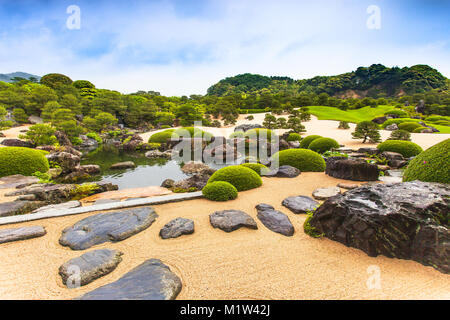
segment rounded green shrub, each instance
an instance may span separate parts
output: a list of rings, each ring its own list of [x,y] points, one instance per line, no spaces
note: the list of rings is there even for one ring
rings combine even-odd
[[[425,117],[425,121],[430,122],[434,122],[443,120],[446,121],[450,121],[450,117],[434,115],[430,116],[429,115],[426,119]]]
[[[312,141],[309,146],[309,149],[319,153],[323,153],[332,149],[335,149],[340,147],[339,143],[335,140],[331,138],[319,138]]]
[[[290,133],[288,137],[287,138],[288,143],[290,141],[301,141],[302,139],[301,135],[297,133]]]
[[[450,121],[448,120],[437,120],[439,121],[435,121],[434,124],[439,125],[446,126],[450,126]]]
[[[428,129],[428,128],[420,126],[421,127],[416,128],[411,132],[416,133],[421,133],[422,131],[423,130]]]
[[[404,118],[408,117],[408,113],[402,110],[398,109],[393,109],[395,110],[391,110],[384,113],[385,116],[392,115],[399,116],[397,117]]]
[[[402,154],[405,158],[409,158],[410,157],[415,156],[422,152],[423,150],[420,146],[414,143],[409,141],[399,140],[386,140],[378,145],[377,147],[380,151],[381,152],[387,151],[392,152],[396,152]]]
[[[231,139],[240,138],[244,138],[244,132],[242,131],[236,131],[238,132],[234,132],[230,134],[229,138]]]
[[[245,132],[244,137],[251,139],[265,140],[272,141],[272,139],[276,136],[274,132],[272,130],[268,129],[260,128],[255,128],[257,129],[252,129]]]
[[[194,138],[202,138],[207,140],[211,140],[213,136],[212,134],[195,127],[183,127],[175,130],[174,133],[180,136],[184,136],[184,137],[188,136]]]
[[[170,139],[178,137],[178,136],[174,131],[176,130],[172,129],[169,129],[164,131],[152,134],[149,139],[148,142],[151,143],[167,143]]]
[[[426,182],[431,182],[450,183],[450,139],[447,139],[427,149],[412,160],[404,171],[403,181],[409,181],[418,180]]]
[[[402,123],[409,122],[418,122],[421,120],[406,118],[399,118],[395,119],[389,119],[384,122],[381,126],[383,129],[387,127],[389,125],[394,123],[398,125]]]
[[[302,139],[302,141],[300,143],[300,148],[302,148],[307,149],[312,141],[316,140],[314,139],[322,138],[322,136],[318,135],[311,135]]]
[[[258,163],[245,163],[241,165],[254,171],[259,175],[261,176],[270,171],[269,168],[262,164]]]
[[[302,172],[324,172],[326,165],[324,159],[317,153],[311,150],[303,149],[288,149],[277,152],[273,157],[273,161],[280,166],[285,165],[289,165],[298,169]]]
[[[238,191],[233,185],[228,182],[222,181],[217,181],[206,184],[202,191],[202,193],[207,199],[215,201],[226,201],[236,199],[238,195]]]
[[[248,168],[241,165],[234,165],[219,169],[209,178],[208,183],[219,181],[225,181],[231,183],[239,191],[243,191],[251,189],[256,188],[262,185],[262,180],[260,176],[253,170]]]
[[[412,132],[416,129],[421,127],[423,126],[416,122],[404,122],[399,124],[398,123],[398,128],[402,130],[409,131],[407,132]]]
[[[49,170],[49,165],[48,161],[45,156],[46,152],[42,152],[42,150],[37,150],[28,148],[20,147],[4,147],[0,149],[0,177],[18,174],[29,176],[38,171],[44,173]]]

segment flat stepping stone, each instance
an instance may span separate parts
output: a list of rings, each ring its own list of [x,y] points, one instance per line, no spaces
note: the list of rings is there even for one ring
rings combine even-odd
[[[211,225],[215,228],[218,228],[226,232],[231,232],[238,229],[242,227],[246,227],[250,229],[257,229],[257,225],[254,219],[246,213],[242,211],[236,210],[225,210],[221,211],[217,211],[209,215]]]
[[[283,213],[279,211],[275,210],[273,206],[266,204],[260,204],[256,206],[256,208],[258,213],[257,216],[260,221],[270,230],[274,232],[279,233],[286,236],[292,236],[295,230],[288,216]]]
[[[300,170],[294,167],[288,165],[284,165],[277,168],[279,169],[271,172],[264,176],[271,177],[279,177],[290,178],[294,178],[300,175],[301,174]]]
[[[39,182],[39,178],[32,176],[25,176],[19,174],[15,175],[7,176],[0,178],[0,189],[23,187],[34,184]]]
[[[34,238],[43,236],[47,233],[43,226],[32,226],[30,227],[24,227],[18,228],[4,229],[0,230],[0,243],[4,243],[9,242],[22,240]]]
[[[64,246],[67,246],[74,250],[83,250],[108,241],[114,242],[121,241],[130,237],[149,227],[155,221],[158,216],[152,207],[143,207],[119,211],[97,214],[86,218],[63,230],[59,243]]]
[[[169,222],[161,229],[159,234],[161,238],[165,239],[172,238],[176,238],[182,235],[188,234],[192,234],[194,231],[194,223],[192,220],[179,217]]]
[[[307,196],[292,196],[294,197],[289,197],[285,199],[282,201],[282,205],[287,208],[291,211],[296,214],[300,214],[310,212],[315,210],[319,205],[319,203],[313,199]]]
[[[344,183],[340,183],[336,186],[343,189],[345,189],[350,190],[355,189],[359,187],[359,185],[355,184]]]
[[[157,259],[149,259],[123,276],[118,280],[114,282],[98,288],[77,298],[79,300],[174,300],[178,295],[182,287],[182,283],[180,279],[175,273],[171,272],[170,268]]]
[[[325,200],[329,198],[337,195],[341,193],[341,192],[339,187],[329,187],[327,188],[319,188],[315,190],[314,190],[312,194],[315,199],[320,200]]]
[[[104,249],[100,249],[85,253],[79,257],[70,260],[60,266],[59,273],[62,278],[63,283],[70,288],[74,288],[85,285],[113,271],[122,260],[121,255],[123,253],[117,250]]]
[[[71,201],[59,204],[49,205],[42,207],[39,208],[33,211],[32,213],[38,213],[50,211],[63,210],[79,207],[81,206],[81,203],[79,201],[75,200]]]
[[[4,217],[16,215],[21,214],[28,213],[44,204],[43,202],[35,201],[19,200],[14,201],[1,203],[0,204],[0,217]]]

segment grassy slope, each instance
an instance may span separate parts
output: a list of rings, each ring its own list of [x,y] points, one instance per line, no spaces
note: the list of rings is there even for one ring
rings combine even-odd
[[[393,106],[387,106],[386,105],[375,107],[377,108],[365,107],[360,109],[344,111],[337,108],[324,106],[309,106],[309,112],[315,116],[320,120],[326,120],[345,121],[349,122],[356,123],[363,121],[369,121],[377,117],[383,116],[385,112],[395,109]],[[435,125],[432,123],[426,123],[438,129],[442,133],[450,133],[450,127],[445,126]],[[411,120],[414,121],[420,121],[418,120]]]

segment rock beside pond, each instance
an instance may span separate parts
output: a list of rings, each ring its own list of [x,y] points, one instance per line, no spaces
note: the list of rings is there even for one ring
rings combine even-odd
[[[82,141],[82,142],[79,146],[79,148],[85,151],[91,151],[97,149],[99,145],[97,141],[95,139],[87,137],[86,135],[81,135],[79,136]]]
[[[171,271],[169,267],[157,259],[151,259],[146,261],[123,276],[119,280],[96,289],[77,298],[81,300],[174,300],[180,292],[182,287],[182,283],[179,277]]]
[[[21,147],[34,148],[34,144],[30,142],[18,139],[4,139],[1,143],[2,145],[10,147]]]
[[[325,200],[329,198],[337,195],[341,192],[339,187],[329,187],[327,188],[319,188],[314,190],[312,194],[315,199],[320,200]]]
[[[206,185],[212,173],[204,171],[206,172],[195,174],[185,179],[178,181],[174,183],[173,187],[184,189],[195,188],[199,190],[203,189],[205,185]]]
[[[357,181],[374,181],[378,180],[379,172],[377,165],[368,163],[363,160],[343,159],[340,157],[329,157],[326,162],[326,168],[325,172],[326,174],[336,178],[341,179]]]
[[[238,210],[224,210],[222,211],[217,211],[210,215],[209,217],[211,225],[215,228],[218,228],[226,232],[231,232],[238,229],[242,227],[246,227],[250,229],[257,229],[257,225],[253,218],[246,213],[242,211]]]
[[[176,238],[182,235],[192,234],[194,231],[194,223],[192,220],[179,217],[173,220],[168,223],[161,229],[159,234],[161,238],[165,239],[172,238]]]
[[[97,214],[86,218],[78,222],[72,226],[64,229],[58,243],[64,246],[67,246],[74,250],[83,250],[95,245],[109,241],[114,242],[121,241],[151,226],[158,216],[152,207],[143,207],[119,211],[103,213]]]
[[[173,179],[166,179],[161,183],[161,187],[168,188],[172,188],[174,186],[175,182]]]
[[[195,161],[191,161],[187,163],[181,168],[182,172],[186,173],[187,174],[193,174],[207,172],[211,174],[215,172],[215,170],[211,168],[207,165],[201,162]]]
[[[292,196],[294,197],[289,197],[285,199],[282,201],[282,205],[289,209],[291,211],[296,214],[307,213],[309,210],[310,212],[315,210],[315,208],[319,206],[319,203],[311,198],[307,196]]]
[[[120,169],[135,168],[136,166],[134,162],[130,161],[126,161],[124,162],[116,163],[112,165],[111,165],[110,169]]]
[[[56,152],[58,153],[53,153],[46,155],[46,159],[47,158],[49,162],[54,162],[58,164],[61,168],[64,174],[65,173],[69,173],[73,171],[80,165],[80,160],[81,162],[80,156],[75,155],[67,152]]]
[[[29,239],[44,236],[46,232],[43,226],[32,226],[30,227],[24,227],[18,228],[4,229],[0,230],[0,243],[4,243],[9,242]]]
[[[267,174],[266,174],[263,176],[270,177],[279,177],[290,178],[294,178],[300,175],[301,174],[300,170],[294,167],[287,165],[283,165],[278,168],[278,170],[276,170],[272,171]]]
[[[121,255],[123,253],[117,250],[104,249],[100,249],[85,253],[79,257],[70,260],[59,267],[59,275],[61,276],[63,283],[70,288],[74,288],[79,286],[83,286],[113,271],[122,260]]]
[[[448,245],[450,241],[449,221],[450,203],[450,185],[415,181],[410,182],[391,184],[377,184],[365,185],[337,196],[326,201],[318,208],[310,222],[312,226],[329,238],[342,243],[348,246],[357,248],[365,252],[370,256],[384,255],[390,257],[415,260],[425,265],[429,265],[444,273],[450,273],[450,249]]]
[[[286,236],[292,236],[294,233],[294,228],[288,216],[283,213],[279,211],[275,210],[273,206],[266,204],[260,204],[256,206],[258,219],[270,230],[274,232],[279,233]]]
[[[171,156],[171,152],[169,151],[164,151],[164,152],[157,150],[152,150],[145,153],[145,157],[150,158],[165,158],[169,159]]]
[[[40,207],[41,206],[45,205],[45,203],[38,201],[16,200],[17,201],[6,202],[0,203],[0,217],[12,216],[15,215],[28,213],[33,210]]]

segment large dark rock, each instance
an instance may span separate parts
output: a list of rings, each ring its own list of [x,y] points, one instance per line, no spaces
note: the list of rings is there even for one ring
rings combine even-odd
[[[379,172],[377,165],[368,163],[363,160],[343,159],[339,157],[329,157],[326,162],[326,168],[325,173],[333,177],[341,179],[357,181],[374,181],[378,180]]]
[[[173,187],[180,188],[184,189],[195,188],[199,190],[203,189],[212,174],[212,171],[204,171],[204,172],[196,174],[193,175],[189,177],[176,182],[173,185]]]
[[[114,282],[96,289],[78,298],[81,300],[174,300],[181,290],[182,286],[180,278],[170,270],[170,268],[157,259],[151,259],[146,261],[126,274],[118,280]]]
[[[372,122],[376,123],[377,124],[381,124],[385,122],[386,120],[387,122],[387,117],[385,116],[381,116],[383,117],[378,117],[373,119]]]
[[[357,153],[360,153],[372,155],[378,154],[380,152],[378,148],[374,147],[362,147],[357,150]]]
[[[411,182],[392,184],[377,184],[365,185],[332,198],[326,201],[318,208],[310,221],[310,225],[331,239],[362,250],[370,256],[384,255],[389,257],[415,260],[425,265],[429,265],[445,273],[450,273],[450,232],[449,228],[450,208],[450,185],[415,181]]]
[[[264,176],[269,177],[279,177],[290,178],[294,178],[301,174],[300,170],[294,167],[288,165],[284,165],[282,166],[281,166],[276,170],[270,172],[266,174],[264,174]]]
[[[17,201],[6,202],[0,203],[0,217],[12,216],[15,215],[28,213],[35,209],[40,207],[41,206],[45,205],[45,203],[43,202],[37,201],[15,200]]]
[[[152,207],[144,207],[140,208],[136,208],[120,211],[110,212],[97,214],[86,218],[78,222],[72,226],[64,229],[58,243],[64,246],[68,246],[74,250],[83,250],[91,247],[95,245],[109,241],[114,242],[121,241],[130,237],[142,231],[151,226],[158,216]]]
[[[191,234],[194,232],[194,223],[192,220],[179,217],[169,222],[161,229],[159,234],[161,238],[165,239],[172,238],[176,238],[182,235]]]
[[[246,213],[242,211],[236,210],[225,210],[221,211],[217,211],[209,216],[211,225],[215,228],[218,228],[226,232],[231,232],[238,229],[242,227],[246,227],[252,229],[257,229],[257,225],[253,218]]]
[[[296,214],[306,213],[309,211],[311,212],[315,210],[315,209],[319,204],[318,202],[307,196],[292,196],[294,197],[289,197],[285,199],[282,201],[282,205],[287,208],[291,211]]]
[[[88,252],[76,258],[74,258],[61,265],[59,269],[59,274],[61,277],[64,284],[71,288],[85,285],[113,271],[122,260],[121,255],[123,253],[117,250],[103,249],[100,249]]]
[[[24,227],[18,228],[4,229],[0,230],[0,243],[4,243],[9,242],[22,240],[34,238],[44,236],[46,232],[43,226],[32,226],[30,227]]]
[[[60,146],[72,146],[72,144],[69,138],[65,132],[63,131],[56,131],[54,134],[57,139]]]
[[[34,146],[34,144],[30,142],[18,139],[4,139],[1,143],[2,145],[12,147],[22,147],[33,148]]]
[[[418,104],[416,105],[415,110],[417,113],[421,113],[424,114],[426,110],[425,104],[424,100],[420,100]]]
[[[86,135],[80,135],[80,140],[81,138],[82,142],[78,147],[85,152],[88,152],[97,149],[99,145],[98,144],[98,143],[95,139],[87,137]]]
[[[256,206],[258,219],[269,229],[274,232],[276,232],[286,236],[292,236],[294,233],[294,228],[288,216],[281,212],[274,209],[273,206],[266,204],[260,204]]]
[[[265,128],[261,125],[257,124],[242,124],[235,127],[234,132],[241,131],[245,132],[252,129],[261,128]]]
[[[53,153],[46,155],[48,161],[56,162],[62,169],[64,174],[65,173],[69,173],[73,171],[80,165],[80,161],[81,161],[80,157],[71,153],[65,152],[56,152],[58,153]]]

